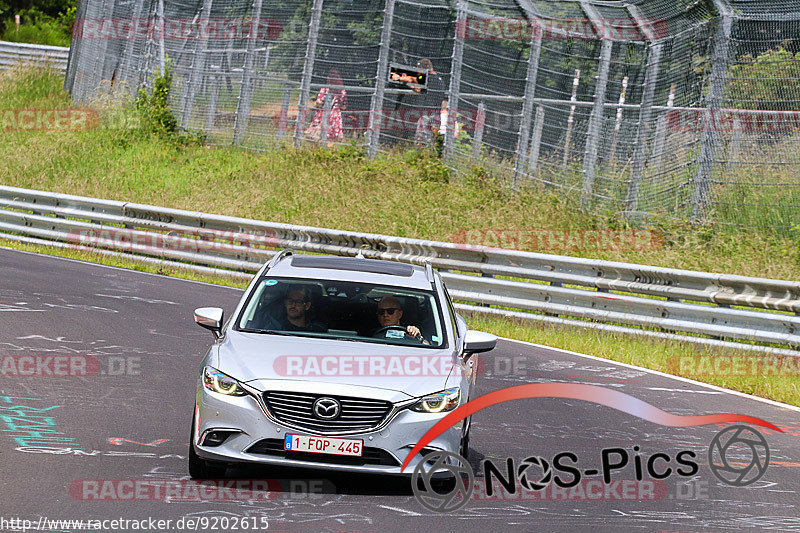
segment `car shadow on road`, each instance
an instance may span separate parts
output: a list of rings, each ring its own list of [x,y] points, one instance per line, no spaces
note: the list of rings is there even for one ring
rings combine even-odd
[[[319,494],[374,495],[392,495],[409,496],[413,495],[409,476],[373,474],[346,472],[338,472],[320,469],[251,465],[242,466],[230,466],[226,472],[225,479],[257,479],[274,480],[279,483],[281,492],[287,493],[307,491]],[[471,448],[469,461],[476,475],[480,475],[478,466],[485,456]]]

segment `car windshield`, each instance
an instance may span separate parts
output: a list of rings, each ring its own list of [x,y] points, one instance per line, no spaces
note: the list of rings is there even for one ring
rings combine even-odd
[[[262,278],[252,292],[235,325],[237,330],[244,332],[330,338],[365,342],[439,348],[446,346],[446,335],[441,313],[434,292],[356,282],[279,278]]]

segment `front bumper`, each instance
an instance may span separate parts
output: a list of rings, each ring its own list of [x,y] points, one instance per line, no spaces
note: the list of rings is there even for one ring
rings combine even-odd
[[[268,415],[264,403],[251,395],[238,397],[228,396],[208,391],[202,385],[198,386],[196,416],[195,441],[191,443],[199,457],[209,460],[234,463],[254,463],[291,467],[314,468],[337,471],[410,475],[424,454],[432,450],[442,450],[458,453],[461,435],[462,423],[454,425],[428,444],[423,452],[416,455],[404,472],[400,471],[401,465],[411,450],[427,431],[446,415],[415,412],[405,408],[390,416],[390,422],[378,430],[348,434],[324,435],[313,431],[290,428]],[[281,443],[287,433],[337,437],[363,440],[364,452],[361,459],[348,457],[296,452],[283,452]],[[206,433],[215,430],[236,431],[218,446],[200,446],[199,441]]]

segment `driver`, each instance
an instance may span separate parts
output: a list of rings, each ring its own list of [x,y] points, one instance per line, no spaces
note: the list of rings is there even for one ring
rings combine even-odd
[[[395,296],[387,295],[379,301],[377,309],[377,316],[380,326],[379,330],[392,326],[400,326],[400,321],[402,317],[403,313],[402,307],[400,301]],[[431,343],[424,339],[418,327],[409,324],[405,329],[406,334],[419,340],[426,345]]]

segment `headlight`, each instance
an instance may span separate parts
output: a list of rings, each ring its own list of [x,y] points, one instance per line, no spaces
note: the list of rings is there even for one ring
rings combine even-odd
[[[411,410],[418,412],[435,413],[439,413],[451,411],[458,406],[460,398],[460,389],[455,387],[424,397],[417,403],[411,406]]]
[[[209,366],[205,366],[203,373],[203,382],[206,389],[225,395],[236,396],[242,396],[248,394],[242,388],[236,380],[225,374]]]

